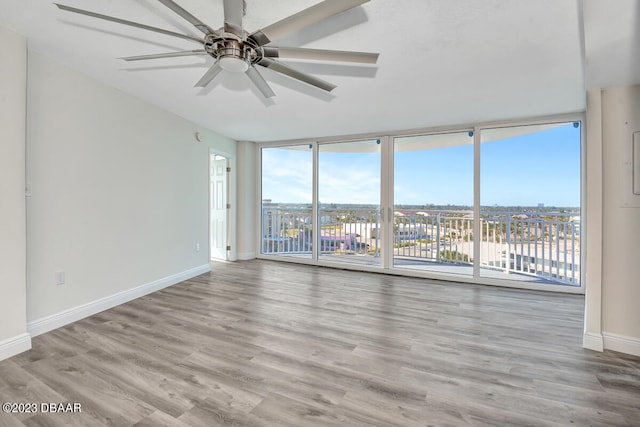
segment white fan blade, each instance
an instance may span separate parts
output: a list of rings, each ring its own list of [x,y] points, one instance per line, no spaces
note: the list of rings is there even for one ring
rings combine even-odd
[[[215,31],[187,11],[176,3],[171,0],[159,0],[161,3],[186,20],[197,28],[205,34],[209,34]]]
[[[270,98],[276,95],[275,94],[270,87],[266,81],[254,66],[250,66],[247,70],[246,73],[250,79],[255,85],[265,98]]]
[[[220,66],[219,62],[216,62],[203,76],[195,85],[194,87],[201,87],[203,88],[207,86],[222,70],[221,66]]]
[[[266,45],[272,41],[332,16],[358,6],[370,0],[326,0],[301,11],[253,33],[249,36],[260,46]]]
[[[337,87],[330,83],[305,73],[299,71],[289,66],[268,58],[263,58],[257,63],[262,66],[271,69],[308,84],[329,92],[330,92]]]
[[[359,52],[315,49],[288,47],[273,47],[269,46],[264,48],[265,56],[273,58],[283,58],[308,60],[333,61],[375,64],[379,56],[378,53]]]
[[[186,51],[174,52],[159,54],[154,54],[135,56],[119,58],[126,61],[134,61],[154,59],[168,58],[177,57],[189,56],[200,55],[207,55],[206,50],[192,50],[190,51]]]
[[[55,3],[58,8],[62,10],[80,14],[117,23],[163,34],[181,38],[198,42],[201,44],[205,41],[196,37],[173,32],[159,28],[122,19],[101,14],[89,11],[68,6]]]
[[[224,0],[224,25],[225,31],[233,33],[239,36],[242,36],[244,9],[244,0]]]

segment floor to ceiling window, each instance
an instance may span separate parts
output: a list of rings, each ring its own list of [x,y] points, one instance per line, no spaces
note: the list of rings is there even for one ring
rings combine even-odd
[[[380,229],[381,139],[318,144],[318,235],[319,259],[353,263],[379,265],[381,240]]]
[[[394,177],[394,221],[393,266],[400,268],[418,269],[448,274],[473,275],[473,265],[474,145],[473,131],[414,136],[395,138],[393,163]]]
[[[262,198],[261,209],[261,229],[262,235],[260,253],[272,255],[310,258],[312,254],[312,239],[313,217],[312,213],[313,151],[309,144],[292,146],[268,148],[262,149],[261,160],[262,182],[261,189]]]
[[[327,141],[278,146],[271,144],[261,147],[262,193],[260,254],[264,256],[303,258],[315,263],[370,267],[404,274],[541,289],[581,290],[581,121],[565,121],[507,126],[478,126],[445,132],[403,135],[348,141]]]
[[[524,281],[573,285],[580,284],[580,156],[581,124],[577,122],[483,129],[481,133],[480,172],[481,237],[480,260],[480,276],[485,277]]]

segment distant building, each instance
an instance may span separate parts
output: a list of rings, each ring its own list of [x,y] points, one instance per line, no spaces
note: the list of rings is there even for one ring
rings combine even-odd
[[[262,228],[263,226],[263,236],[266,237],[278,236],[280,232],[280,225],[278,221],[274,221],[274,217],[279,213],[279,203],[273,203],[271,199],[263,199],[262,204],[262,209],[263,213],[262,217],[263,221]]]

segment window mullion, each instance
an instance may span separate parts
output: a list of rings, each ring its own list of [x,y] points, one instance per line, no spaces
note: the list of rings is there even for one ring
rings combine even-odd
[[[481,244],[482,238],[480,211],[480,168],[481,138],[481,129],[475,126],[474,131],[474,183],[473,230],[473,276],[475,280],[480,277]]]

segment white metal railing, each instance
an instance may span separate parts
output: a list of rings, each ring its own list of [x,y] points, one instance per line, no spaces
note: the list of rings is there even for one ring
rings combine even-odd
[[[580,223],[578,214],[538,212],[482,212],[480,220],[481,231],[479,265],[483,269],[526,275],[566,284],[578,285],[580,281]],[[414,266],[416,261],[454,266],[472,266],[475,258],[473,229],[474,220],[472,211],[452,210],[433,210],[420,212],[400,209],[394,213],[394,238],[393,247],[394,265],[398,266],[409,260]],[[318,246],[320,255],[339,256],[349,254],[379,257],[382,243],[380,232],[381,217],[378,209],[356,209],[335,208],[321,210],[318,217]],[[263,206],[262,225],[262,253],[280,255],[311,255],[313,246],[312,217],[311,208],[286,208],[279,206]]]
[[[394,219],[394,254],[398,257],[409,257],[429,260],[438,263],[473,264],[473,218],[465,211],[442,211],[411,213],[404,211],[402,213],[396,212]]]
[[[321,254],[358,254],[376,256],[380,256],[380,237],[378,232],[380,221],[379,210],[358,210],[321,212],[319,216],[319,248]],[[312,216],[310,209],[284,209],[268,207],[263,209],[262,222],[263,235],[262,240],[262,254],[311,254],[313,245]]]
[[[263,209],[262,224],[263,235],[262,240],[262,253],[269,254],[276,254],[285,253],[289,254],[302,253],[311,253],[312,249],[312,224],[311,220],[312,216],[310,211],[306,209],[295,210],[291,209],[282,210],[275,208]]]
[[[489,268],[493,268],[507,272],[514,272],[531,275],[570,284],[580,284],[580,222],[578,213],[524,213],[498,212],[481,216],[481,223],[483,248],[487,249],[481,253],[481,265]]]

